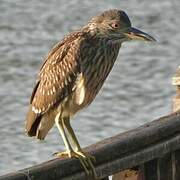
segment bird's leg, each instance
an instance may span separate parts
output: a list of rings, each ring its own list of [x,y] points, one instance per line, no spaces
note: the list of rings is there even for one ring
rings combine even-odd
[[[77,155],[77,158],[83,160],[85,163],[88,169],[89,167],[91,171],[92,169],[93,176],[94,174],[95,179],[97,179],[97,175],[95,169],[95,168],[91,160],[92,158],[95,162],[95,158],[92,156],[84,152],[83,151],[81,148],[79,143],[72,128],[70,124],[70,120],[71,119],[67,118],[63,120],[63,124],[67,131],[68,131],[68,135],[69,135],[71,139],[75,149],[74,150]]]
[[[65,152],[59,152],[54,154],[54,155],[59,156],[68,156],[70,158],[72,157],[73,149],[71,146],[71,145],[67,137],[65,130],[63,126],[61,117],[59,116],[62,114],[58,113],[55,119],[55,123],[61,135],[67,151]]]
[[[61,114],[58,114],[55,119],[55,122],[58,129],[62,137],[67,150],[68,151],[62,152],[60,152],[54,153],[55,156],[60,157],[67,157],[71,158],[74,157],[78,158],[80,161],[80,162],[85,170],[87,174],[89,174],[88,167],[87,169],[88,164],[87,163],[84,159],[78,157],[80,156],[75,152],[71,146],[71,145],[65,131],[64,124],[63,126],[64,119],[62,118],[61,120],[60,115]]]
[[[82,152],[81,146],[80,145],[74,132],[72,128],[70,123],[70,119],[66,119],[64,123],[65,123],[66,128],[69,134],[73,144],[75,148],[75,151],[78,152]],[[89,155],[89,158],[93,159],[94,162],[95,160],[95,158],[87,153],[84,152],[84,155],[85,153],[88,157]]]

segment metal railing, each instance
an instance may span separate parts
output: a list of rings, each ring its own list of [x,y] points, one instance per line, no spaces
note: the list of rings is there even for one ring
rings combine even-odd
[[[96,158],[95,167],[99,179],[108,179],[109,176],[127,169],[135,169],[136,173],[133,180],[180,180],[180,112],[176,110],[180,109],[180,104],[179,95],[177,95],[173,102],[175,112],[171,114],[152,121],[132,130],[121,133],[113,137],[103,140],[84,149]],[[0,176],[0,180],[87,180],[93,178],[87,176],[80,163],[77,159],[59,159],[57,158],[50,161],[28,168],[4,175]],[[180,82],[176,80],[180,77],[174,76],[174,83],[177,87],[177,93],[180,94]],[[113,178],[113,180],[121,180],[121,174],[116,174]]]

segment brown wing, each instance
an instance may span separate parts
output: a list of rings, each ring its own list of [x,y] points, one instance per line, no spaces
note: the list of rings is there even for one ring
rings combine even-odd
[[[68,95],[72,93],[75,83],[76,79],[81,70],[80,63],[80,54],[79,49],[81,32],[77,32],[72,34],[67,37],[62,41],[55,46],[46,58],[44,63],[40,70],[37,83],[32,93],[29,110],[27,116],[26,131],[28,135],[33,136],[35,135],[42,116],[51,109],[58,104]]]

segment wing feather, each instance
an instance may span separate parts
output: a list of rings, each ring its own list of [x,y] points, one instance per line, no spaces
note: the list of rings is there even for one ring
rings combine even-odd
[[[71,94],[74,89],[75,83],[78,76],[81,72],[80,59],[80,40],[81,32],[77,32],[71,34],[56,45],[48,55],[43,64],[40,70],[38,77],[37,83],[32,93],[27,119],[26,128],[26,132],[31,136],[35,135],[36,130],[40,122],[39,118],[50,109],[56,105],[62,102],[63,99],[70,94]],[[31,129],[35,126],[35,130]],[[35,121],[38,120],[38,123]],[[29,132],[33,132],[32,134]]]

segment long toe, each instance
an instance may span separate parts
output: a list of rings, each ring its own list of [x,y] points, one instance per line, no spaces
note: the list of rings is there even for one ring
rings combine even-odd
[[[96,161],[95,157],[85,152],[81,151],[76,151],[77,155],[78,153],[79,155],[84,157],[85,158],[90,159],[94,162],[96,162]]]
[[[94,165],[93,164],[91,160],[91,158],[94,162],[95,160],[96,159],[92,156],[88,154],[83,152],[84,151],[66,151],[62,152],[57,152],[53,154],[55,156],[59,158],[70,158],[74,157],[78,159],[79,159],[80,162],[85,171],[88,176],[91,175],[92,175],[94,179],[98,179],[97,176]]]
[[[95,160],[96,159],[92,156],[82,151],[76,151],[75,154],[76,152],[76,157],[79,159],[85,170],[88,169],[88,173],[86,172],[88,175],[91,173],[95,179],[98,179],[97,176],[94,165],[93,164],[91,160],[91,158],[94,162]],[[82,163],[83,161],[83,165]],[[86,169],[84,168],[86,167]]]
[[[75,157],[75,156],[74,152],[66,151],[62,152],[57,152],[53,154],[54,156],[59,157],[68,158]]]

